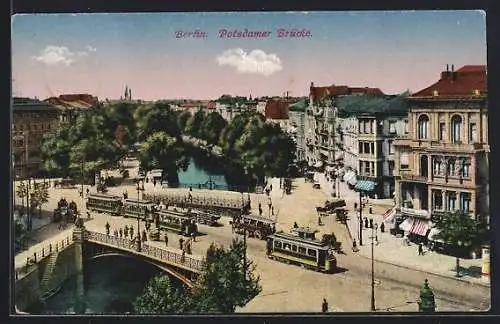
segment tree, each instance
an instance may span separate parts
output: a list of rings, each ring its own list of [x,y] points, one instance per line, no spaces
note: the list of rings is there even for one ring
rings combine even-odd
[[[473,247],[483,240],[485,237],[484,226],[479,222],[471,218],[470,214],[458,210],[454,212],[445,214],[444,216],[435,221],[435,228],[439,231],[436,235],[436,238],[443,240],[447,244],[456,248],[461,246],[465,249],[469,249]],[[460,254],[456,250],[456,277],[460,276]]]
[[[199,137],[206,140],[209,144],[217,144],[219,140],[220,135],[223,129],[227,126],[227,122],[223,119],[221,115],[216,112],[211,112],[204,118],[200,126],[199,133]]]
[[[164,132],[168,135],[174,137],[179,137],[181,133],[181,130],[178,125],[176,114],[172,111],[170,105],[166,102],[161,101],[151,104],[145,105],[138,108],[135,114],[138,130],[138,140],[143,141],[149,136],[157,132]]]
[[[195,114],[191,116],[186,125],[185,131],[190,135],[196,137],[198,137],[201,126],[205,117],[205,113],[201,110],[197,110]]]
[[[184,132],[186,128],[188,122],[191,117],[191,115],[189,111],[186,110],[177,115],[177,122],[178,126],[182,133],[183,132]]]
[[[137,314],[152,314],[156,315],[165,314],[175,314],[188,313],[193,311],[192,299],[190,294],[173,286],[168,275],[161,275],[153,278],[148,284],[141,295],[137,297],[134,303],[134,309]]]
[[[17,187],[16,190],[16,195],[20,198],[21,198],[23,209],[24,207],[24,199],[27,195],[27,187],[24,182],[20,182]]]
[[[31,203],[33,207],[34,208],[38,207],[39,209],[39,215],[41,218],[43,204],[47,203],[49,200],[48,184],[46,183],[34,183],[34,187],[32,196],[31,201]]]
[[[246,247],[243,241],[235,239],[227,250],[220,246],[216,246],[213,242],[207,252],[207,256],[203,271],[195,284],[193,299],[199,313],[234,313],[237,307],[242,307],[261,292],[260,278],[254,274],[255,264],[249,260],[244,261]],[[243,267],[246,263],[246,269]]]

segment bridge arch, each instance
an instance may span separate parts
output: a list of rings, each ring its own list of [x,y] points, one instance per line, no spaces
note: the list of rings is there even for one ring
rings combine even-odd
[[[171,268],[155,262],[148,258],[142,257],[125,252],[121,252],[117,251],[114,252],[108,251],[101,253],[88,257],[85,261],[92,261],[103,258],[111,257],[115,256],[128,258],[137,260],[138,259],[146,263],[150,264],[176,278],[177,279],[189,288],[193,288],[193,283],[188,277],[181,273]]]

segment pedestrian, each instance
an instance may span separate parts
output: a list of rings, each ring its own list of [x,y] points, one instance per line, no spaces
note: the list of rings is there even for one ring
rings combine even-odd
[[[119,233],[118,234],[118,230],[115,229],[114,232],[114,236],[117,237],[118,237]]]
[[[352,248],[353,252],[357,252],[357,243],[356,239],[354,239],[352,244]]]
[[[183,247],[184,239],[181,237],[179,240],[179,249],[181,249],[182,251]]]
[[[145,230],[143,230],[142,235],[142,241],[145,242],[147,241],[147,235]]]
[[[82,197],[83,197],[83,193],[82,189],[79,189],[79,196]]]
[[[86,190],[87,195],[88,195],[90,190],[89,189],[88,187]]]
[[[59,223],[58,229],[61,230],[63,227],[62,220],[60,220]],[[108,236],[109,235],[109,231],[107,231]]]
[[[367,228],[368,228],[369,224],[368,226],[368,220],[366,216],[364,219],[364,227]]]
[[[383,233],[385,232],[385,226],[383,221],[380,226],[380,230],[382,234]]]
[[[321,218],[319,215],[318,220],[318,226],[321,226],[322,225]]]
[[[322,312],[324,313],[328,311],[328,304],[326,300],[327,299],[323,299],[322,308]]]
[[[370,229],[374,228],[373,220],[374,219],[370,218],[369,223],[369,227]]]
[[[271,213],[274,217],[274,206],[272,206],[271,209]]]
[[[293,228],[294,227],[296,229],[299,227],[297,223],[298,222],[294,222]]]
[[[183,248],[182,252],[181,261],[182,262],[184,263],[185,261],[185,250]]]
[[[130,238],[133,239],[134,239],[134,235],[133,237],[134,232],[133,227],[130,227]]]
[[[110,225],[108,221],[105,226],[106,231],[106,235],[110,235]]]
[[[423,248],[423,247],[422,243],[419,243],[418,246],[418,252],[419,256],[424,255]]]
[[[272,190],[272,183],[269,188],[270,190],[271,192]]]
[[[164,235],[165,246],[168,247],[168,237],[166,232]]]
[[[119,230],[119,237],[122,238],[123,236],[123,231],[121,227]]]
[[[262,212],[263,212],[262,208],[259,203],[259,215],[262,216]]]
[[[194,242],[195,242],[196,236],[196,231],[197,230],[193,230],[191,234],[192,240]],[[194,225],[193,228],[194,229]]]
[[[156,187],[156,179],[153,179],[153,186]]]
[[[129,229],[127,225],[125,225],[124,230],[124,235],[126,239],[128,236]]]

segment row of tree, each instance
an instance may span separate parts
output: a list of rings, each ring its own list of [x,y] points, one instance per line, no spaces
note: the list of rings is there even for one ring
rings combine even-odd
[[[234,313],[237,307],[243,306],[261,292],[260,277],[255,275],[255,266],[251,260],[245,260],[245,246],[243,241],[235,239],[229,249],[212,244],[207,252],[207,256],[203,271],[194,283],[194,287],[190,290],[175,287],[167,275],[163,275],[153,278],[140,296],[136,299],[134,307],[136,314],[152,314],[159,315],[163,314],[200,313]]]
[[[179,112],[172,110],[168,102],[158,101],[150,104],[141,104],[122,102],[109,105],[102,109],[90,110],[78,116],[74,124],[62,125],[56,134],[50,135],[44,140],[41,151],[45,170],[50,176],[79,178],[83,175],[87,183],[92,181],[94,170],[118,168],[122,160],[133,147],[134,142],[144,143],[139,153],[139,160],[142,168],[149,169],[162,168],[169,179],[176,180],[178,170],[187,168],[190,159],[181,135],[188,135],[193,138],[203,139],[208,143],[222,148],[229,169],[239,170],[238,176],[246,174],[249,179],[260,180],[265,176],[276,176],[283,177],[287,175],[294,160],[295,144],[277,125],[266,123],[262,115],[255,113],[248,113],[237,116],[229,123],[216,112],[207,113],[201,110],[193,114],[187,111]]]

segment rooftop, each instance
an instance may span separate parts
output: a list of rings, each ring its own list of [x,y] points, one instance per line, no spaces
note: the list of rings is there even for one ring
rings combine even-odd
[[[455,71],[454,70],[454,66],[452,66],[450,72],[448,64],[446,71],[441,72],[441,76],[439,80],[428,87],[413,94],[410,98],[419,97],[434,97],[438,98],[463,97],[468,97],[476,95],[485,95],[487,92],[487,71],[485,65],[466,65]]]
[[[303,99],[293,104],[289,105],[288,109],[290,110],[288,111],[301,112],[305,112],[307,108],[309,105],[309,99]]]
[[[17,97],[14,97],[12,103],[12,107],[13,111],[55,111],[58,109],[53,105],[51,104],[37,99]]]
[[[50,103],[58,108],[63,109],[87,109],[97,107],[99,103],[98,98],[93,96],[89,94],[64,94],[57,97],[51,97],[44,100],[44,102]]]
[[[361,87],[338,86],[333,84],[329,86],[319,87],[314,87],[314,83],[311,83],[310,92],[310,96],[313,101],[317,101],[329,97],[334,97],[342,95],[361,94],[367,94],[375,96],[380,95],[385,95],[379,88]]]
[[[265,108],[265,115],[266,119],[288,119],[289,117],[288,111],[290,103],[290,102],[284,100],[276,99],[272,99],[267,101]]]
[[[409,106],[407,101],[408,93],[405,93],[398,95],[375,96],[371,95],[355,95],[341,96],[336,99],[336,105],[338,109],[339,115],[347,116],[365,114],[376,115],[380,114],[385,115],[385,114],[406,116],[409,110]]]

